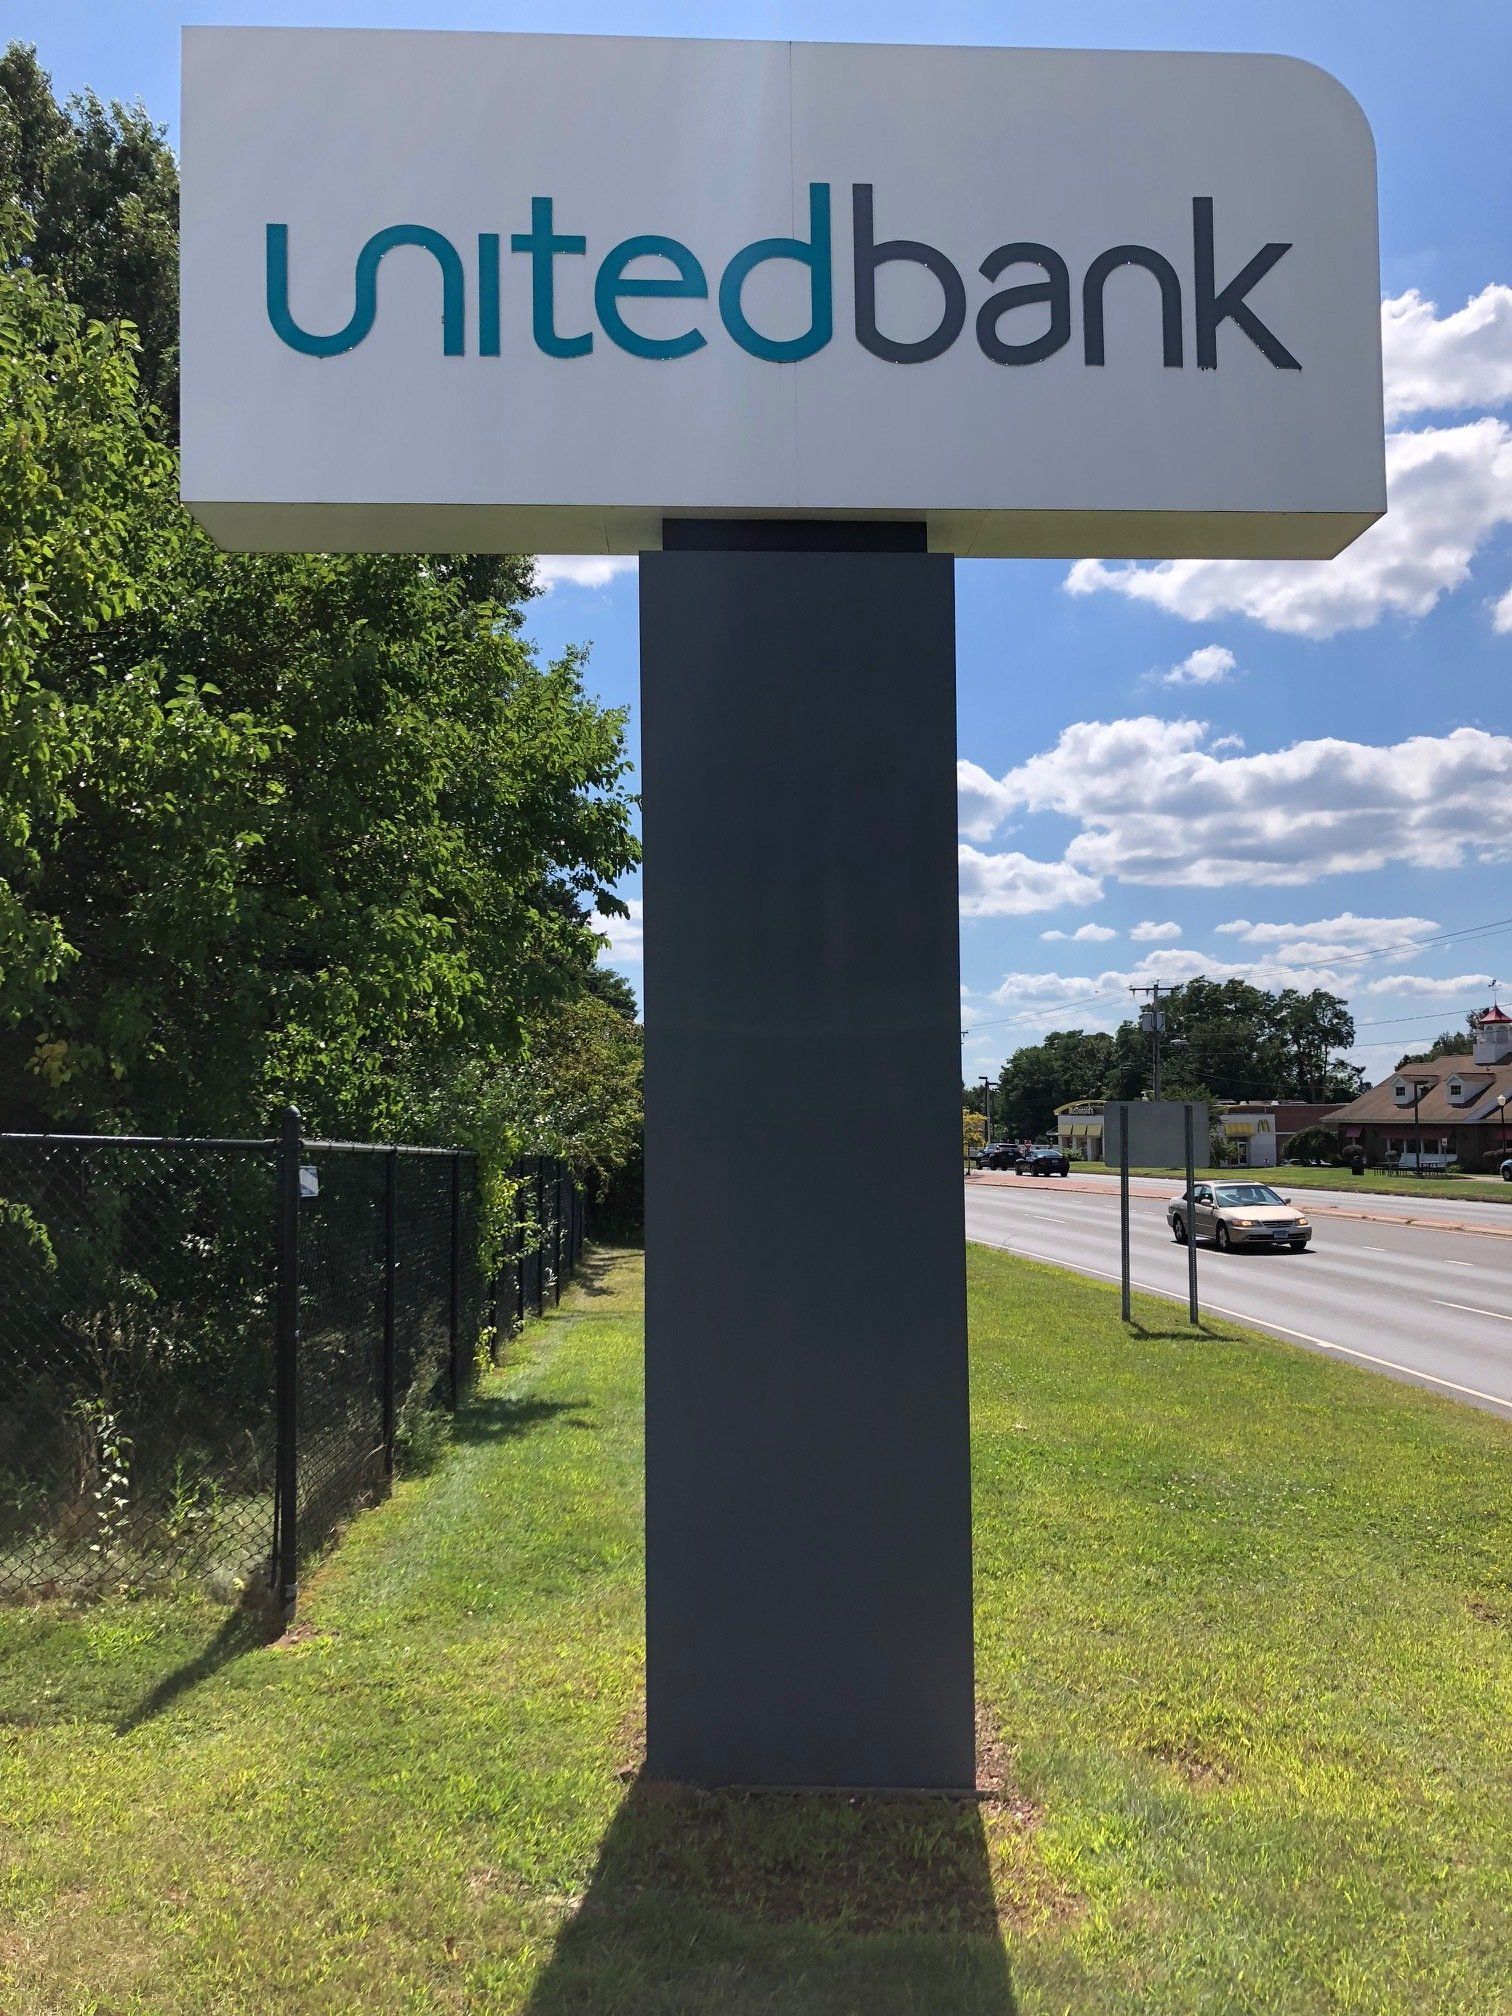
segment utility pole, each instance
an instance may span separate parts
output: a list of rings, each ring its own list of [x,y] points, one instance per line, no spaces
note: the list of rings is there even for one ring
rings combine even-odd
[[[982,1074],[981,1081],[984,1093],[984,1146],[992,1140],[991,1085],[991,1074]]]
[[[1420,1180],[1423,1174],[1423,1163],[1424,1145],[1420,1112],[1420,1099],[1423,1091],[1431,1088],[1438,1081],[1431,1079],[1422,1079],[1414,1077],[1412,1081],[1414,1121],[1417,1142],[1416,1165],[1416,1175]]]
[[[1158,1102],[1162,1096],[1162,1073],[1161,1040],[1166,1020],[1161,1009],[1161,983],[1156,982],[1146,986],[1130,986],[1131,995],[1149,995],[1150,1003],[1139,1011],[1139,1025],[1142,1031],[1151,1035],[1153,1052],[1153,1098]],[[1167,988],[1167,997],[1174,990]]]

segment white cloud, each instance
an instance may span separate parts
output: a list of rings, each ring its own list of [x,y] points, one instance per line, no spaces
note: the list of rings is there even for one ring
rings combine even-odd
[[[609,916],[595,919],[595,928],[607,941],[606,959],[613,963],[635,963],[643,958],[643,902],[639,899],[627,899],[628,917]]]
[[[1203,721],[1141,717],[1072,724],[1052,747],[998,779],[995,801],[1003,811],[1057,812],[1081,826],[1055,872],[1080,875],[1099,887],[1104,878],[1167,886],[1300,885],[1329,874],[1376,869],[1394,860],[1425,868],[1452,868],[1473,857],[1490,862],[1512,859],[1512,737],[1469,727],[1383,746],[1325,737],[1254,755],[1214,754]]]
[[[1383,370],[1388,421],[1415,412],[1492,406],[1512,399],[1512,287],[1491,283],[1459,310],[1441,317],[1436,305],[1413,289],[1382,302]]]
[[[1264,954],[1254,960],[1227,960],[1199,950],[1160,946],[1126,967],[1106,969],[1093,976],[1054,972],[1010,972],[990,997],[999,1005],[1023,1008],[1039,1022],[1042,1004],[1050,1027],[1055,1016],[1076,1010],[1076,1019],[1086,1026],[1114,1027],[1131,1014],[1129,990],[1158,980],[1164,988],[1201,975],[1216,982],[1236,977],[1270,989],[1322,987],[1341,992],[1348,984],[1345,974],[1329,968],[1294,968]]]
[[[1123,976],[1107,973],[1093,978],[1049,972],[1016,971],[1005,974],[999,986],[993,990],[992,999],[1001,1005],[1055,999],[1058,1003],[1063,995],[1071,1003],[1090,1005],[1092,997],[1112,991],[1114,984]]]
[[[1455,426],[1394,434],[1386,443],[1389,512],[1334,560],[1317,562],[1180,559],[1151,564],[1076,561],[1064,584],[1074,595],[1109,590],[1197,623],[1243,615],[1272,630],[1318,638],[1369,626],[1388,613],[1418,618],[1466,580],[1476,552],[1494,530],[1512,521],[1512,429],[1490,417]]]
[[[1236,733],[1229,733],[1213,740],[1209,745],[1211,753],[1219,753],[1229,750],[1243,750],[1246,746],[1245,737]]]
[[[1174,921],[1161,922],[1145,920],[1131,928],[1129,935],[1133,942],[1155,942],[1179,939],[1182,935],[1181,926]]]
[[[1493,604],[1493,627],[1498,634],[1512,634],[1512,587]]]
[[[1101,899],[1101,882],[1066,863],[1034,860],[1018,852],[986,853],[964,843],[958,847],[960,906],[962,916],[979,917],[1028,914],[1069,904],[1084,905]]]
[[[1040,934],[1042,941],[1090,942],[1105,942],[1116,938],[1118,934],[1115,929],[1096,923],[1086,923],[1069,933],[1059,929],[1046,930]]]
[[[1278,958],[1296,960],[1326,959],[1375,951],[1383,953],[1400,950],[1416,941],[1434,937],[1440,931],[1436,920],[1416,916],[1370,917],[1348,912],[1307,923],[1252,923],[1244,918],[1215,926],[1216,934],[1237,936],[1248,944],[1270,946]]]
[[[1178,664],[1161,674],[1153,675],[1159,683],[1170,686],[1219,684],[1228,679],[1235,669],[1237,661],[1233,652],[1222,646],[1211,644],[1197,648]]]
[[[988,839],[1001,826],[1009,810],[1001,785],[983,767],[968,761],[957,761],[958,831],[968,840]]]
[[[1496,529],[1512,521],[1512,429],[1485,416],[1459,425],[1400,430],[1386,440],[1389,513],[1342,554],[1328,563],[1182,559],[1150,565],[1083,560],[1074,565],[1065,583],[1072,593],[1115,592],[1198,623],[1239,614],[1277,631],[1318,638],[1369,626],[1388,614],[1419,618],[1465,581],[1476,552]],[[1381,303],[1386,418],[1491,408],[1512,400],[1512,288],[1497,282],[1448,315],[1413,289]],[[1496,609],[1497,629],[1512,630],[1511,593]],[[1210,683],[1175,668],[1165,676],[1167,684]]]
[[[1396,973],[1370,981],[1361,991],[1370,995],[1400,994],[1412,997],[1428,995],[1462,995],[1469,1001],[1476,999],[1494,984],[1492,976],[1476,973],[1447,976],[1428,976],[1410,973]]]
[[[633,555],[542,555],[536,559],[536,582],[544,594],[563,586],[595,589],[605,587],[613,581],[637,569],[637,558]]]

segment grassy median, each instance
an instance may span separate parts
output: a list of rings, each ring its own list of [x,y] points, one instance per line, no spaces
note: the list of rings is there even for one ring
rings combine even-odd
[[[1001,2016],[1489,2013],[1506,1995],[1512,1865],[1505,1819],[1512,1774],[1512,1427],[1416,1391],[1227,1327],[1188,1332],[1165,1302],[1141,1301],[1126,1333],[1110,1290],[1005,1255],[971,1252],[980,1692],[988,1795],[979,1805],[677,1797],[635,1784],[640,1696],[639,1267],[610,1261],[526,1340],[521,1363],[488,1381],[440,1467],[358,1521],[311,1588],[287,1639],[258,1646],[238,1621],[193,1603],[0,1613],[0,2009],[18,2016],[205,2016],[205,2012],[529,2012],[529,2016]]]

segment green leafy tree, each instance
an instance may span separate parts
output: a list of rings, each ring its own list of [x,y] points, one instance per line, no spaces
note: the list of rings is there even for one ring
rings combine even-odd
[[[599,947],[589,919],[632,859],[619,718],[587,700],[574,658],[543,669],[497,612],[412,558],[225,557],[186,520],[167,488],[139,503],[137,605],[81,634],[65,625],[30,653],[30,677],[60,729],[49,766],[63,784],[45,846],[36,847],[23,905],[27,929],[58,946],[51,983],[19,995],[7,977],[0,1080],[8,1103],[99,1124],[224,1131],[294,1096],[323,1128],[413,1132],[418,1092],[446,1064],[512,1055],[530,1018],[583,992]]]
[[[95,321],[131,323],[140,343],[140,396],[162,414],[166,432],[176,434],[178,399],[178,181],[175,161],[162,132],[140,105],[106,104],[87,91],[60,107],[32,46],[14,42],[0,57],[0,172],[31,227],[25,256],[33,271],[56,281],[64,294]]]
[[[1360,1072],[1335,1054],[1354,1041],[1354,1023],[1344,1002],[1323,990],[1269,992],[1237,978],[1214,982],[1200,977],[1182,985],[1161,1001],[1164,1018],[1165,1090],[1172,1096],[1213,1096],[1231,1099],[1343,1100],[1355,1095]],[[1153,1088],[1153,1045],[1132,1019],[1121,1027],[1116,1042],[1119,1096],[1137,1098]],[[1193,1090],[1178,1095],[1177,1082]]]
[[[1396,1068],[1400,1069],[1409,1064],[1432,1062],[1450,1056],[1469,1056],[1473,1054],[1473,1040],[1469,1031],[1445,1031],[1436,1037],[1428,1049],[1407,1054],[1400,1058]]]
[[[1314,1125],[1298,1131],[1286,1144],[1286,1159],[1301,1163],[1326,1164],[1334,1162],[1339,1156],[1339,1142],[1337,1133],[1323,1125]]]
[[[1105,1097],[1114,1064],[1114,1041],[1106,1032],[1053,1031],[1037,1044],[1020,1048],[1003,1064],[999,1076],[1001,1131],[1008,1138],[1031,1138],[1044,1134],[1054,1126],[1056,1107],[1069,1101]]]
[[[1359,1090],[1360,1072],[1336,1055],[1354,1039],[1354,1023],[1344,1002],[1322,990],[1268,992],[1239,980],[1213,982],[1199,978],[1161,998],[1165,1019],[1162,1091],[1167,1098],[1206,1100],[1216,1113],[1216,1100],[1264,1098],[1344,1101]],[[1056,1032],[1015,1052],[1002,1067],[999,1080],[1007,1135],[1037,1135],[1049,1130],[1058,1106],[1083,1099],[1145,1097],[1153,1091],[1153,1044],[1132,1017],[1111,1035],[1077,1030]]]
[[[235,1132],[292,1096],[325,1131],[453,1134],[477,1116],[461,1097],[439,1101],[435,1088],[515,1060],[552,1010],[615,988],[596,974],[595,913],[617,909],[611,884],[634,861],[620,719],[587,699],[577,656],[540,666],[518,632],[531,563],[492,556],[226,556],[178,506],[175,465],[138,378],[138,359],[168,383],[172,349],[143,274],[172,296],[173,159],[148,121],[82,101],[59,109],[30,52],[11,49],[0,72],[0,1023],[0,1110],[9,1124]],[[139,346],[128,311],[156,333]]]
[[[19,262],[27,228],[18,211],[0,200],[0,1017],[12,1027],[40,1004],[78,956],[63,921],[37,893],[59,835],[73,815],[70,787],[91,755],[96,733],[47,672],[60,650],[90,678],[93,642],[105,625],[122,620],[138,599],[139,497],[170,479],[167,459],[139,428],[132,345],[120,331],[92,322]]]

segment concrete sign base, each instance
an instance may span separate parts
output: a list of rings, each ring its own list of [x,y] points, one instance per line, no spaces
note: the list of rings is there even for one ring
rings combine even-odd
[[[953,561],[924,551],[923,526],[700,523],[666,525],[663,550],[641,557],[642,728],[645,790],[648,1772],[695,1783],[966,1788],[974,1781],[969,1449],[962,1195],[959,1178]]]

